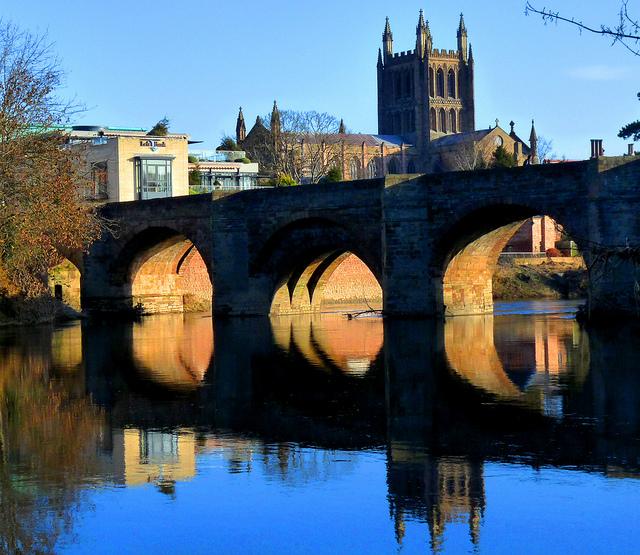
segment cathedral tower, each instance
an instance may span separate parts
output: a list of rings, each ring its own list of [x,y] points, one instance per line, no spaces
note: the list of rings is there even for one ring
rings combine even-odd
[[[432,137],[475,130],[473,71],[473,59],[464,20],[461,16],[457,33],[457,50],[434,49],[430,30],[421,9],[416,30],[416,50],[393,53],[393,39],[388,17],[383,34],[383,48],[379,50],[377,70],[378,82],[378,133],[382,135],[399,135],[406,141],[415,145],[419,151],[424,151]]]

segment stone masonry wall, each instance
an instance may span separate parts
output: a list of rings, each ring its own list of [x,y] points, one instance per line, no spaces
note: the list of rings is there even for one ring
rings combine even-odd
[[[325,287],[322,301],[322,305],[341,304],[358,304],[369,305],[378,309],[382,304],[382,290],[376,278],[366,265],[356,256],[350,255],[342,262],[334,272]]]
[[[212,302],[213,289],[206,265],[200,253],[194,248],[188,256],[180,268],[179,273],[181,280],[181,289],[183,293],[185,311],[210,310]]]

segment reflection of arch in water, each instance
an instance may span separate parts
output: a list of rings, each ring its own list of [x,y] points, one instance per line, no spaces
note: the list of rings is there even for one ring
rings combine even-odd
[[[503,398],[519,398],[521,393],[505,372],[495,347],[493,331],[494,319],[493,315],[481,315],[449,319],[445,321],[445,351],[448,363],[455,372],[476,387]]]
[[[382,350],[384,333],[382,318],[360,318],[349,320],[339,314],[327,314],[325,315],[298,315],[271,317],[272,330],[275,343],[285,351],[296,350],[312,365],[327,370],[337,370],[343,373],[358,376],[365,375]]]
[[[133,324],[131,339],[131,350],[134,364],[149,380],[167,387],[182,389],[191,389],[199,386],[202,382],[213,358],[213,326],[211,318],[198,315],[189,315],[173,314],[160,317],[150,317]]]
[[[479,315],[448,319],[445,323],[445,352],[450,368],[472,385],[502,399],[521,400],[529,405],[551,413],[559,412],[551,407],[555,401],[561,402],[558,393],[558,380],[563,375],[575,385],[583,384],[588,370],[588,360],[584,360],[583,354],[586,343],[586,337],[575,320],[557,317],[550,315],[540,317]]]

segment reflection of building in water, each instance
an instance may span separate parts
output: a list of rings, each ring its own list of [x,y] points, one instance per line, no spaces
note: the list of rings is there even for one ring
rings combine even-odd
[[[439,458],[425,454],[419,455],[401,446],[392,444],[390,448],[387,479],[388,483],[390,508],[395,521],[396,537],[398,543],[402,543],[406,530],[405,522],[407,518],[426,522],[429,528],[433,552],[439,551],[442,546],[446,525],[456,523],[468,523],[470,537],[474,546],[479,544],[481,523],[485,505],[485,498],[482,463],[469,461],[463,458]]]
[[[341,314],[295,315],[273,317],[271,321],[274,338],[277,345],[287,351],[294,347],[312,364],[319,367],[336,366],[346,373],[357,376],[366,374],[382,349],[384,334],[382,318],[360,318],[349,320]]]
[[[213,324],[211,318],[198,315],[171,314],[158,317],[149,317],[138,323],[133,324],[132,339],[133,356],[137,367],[151,379],[164,385],[185,388],[196,387],[201,383],[209,367],[213,354]]]
[[[129,486],[155,483],[163,493],[173,493],[175,482],[190,480],[196,475],[196,435],[190,431],[159,431],[130,428],[122,430],[114,430],[112,434],[112,445],[111,454],[114,482]]]

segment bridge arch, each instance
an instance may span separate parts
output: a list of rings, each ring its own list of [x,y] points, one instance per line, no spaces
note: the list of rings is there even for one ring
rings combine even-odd
[[[571,229],[567,229],[561,215],[549,214],[548,210],[519,204],[497,203],[473,209],[462,216],[445,229],[434,250],[435,267],[437,275],[433,282],[436,289],[435,293],[445,316],[476,314],[487,314],[493,312],[493,277],[501,254],[511,239],[527,220],[536,216],[547,215],[565,229],[569,236],[574,236]]]
[[[277,314],[315,312],[321,311],[326,288],[337,269],[352,256],[357,257],[369,270],[379,285],[381,281],[381,265],[374,253],[367,249],[367,242],[359,239],[356,234],[345,226],[327,218],[304,218],[289,223],[280,228],[266,241],[253,262],[251,269],[254,275],[261,275],[266,278],[266,285],[271,303],[270,313]]]
[[[82,310],[81,293],[81,289],[82,271],[83,267],[81,257],[72,255],[74,253],[66,253],[61,262],[48,270],[47,280],[50,294],[58,301],[64,305],[78,311]]]
[[[185,233],[169,227],[159,226],[145,228],[130,236],[112,263],[110,273],[112,285],[120,287],[125,297],[130,297],[132,307],[139,307],[146,313],[167,313],[210,309],[212,300],[213,289],[209,265],[195,244]]]

